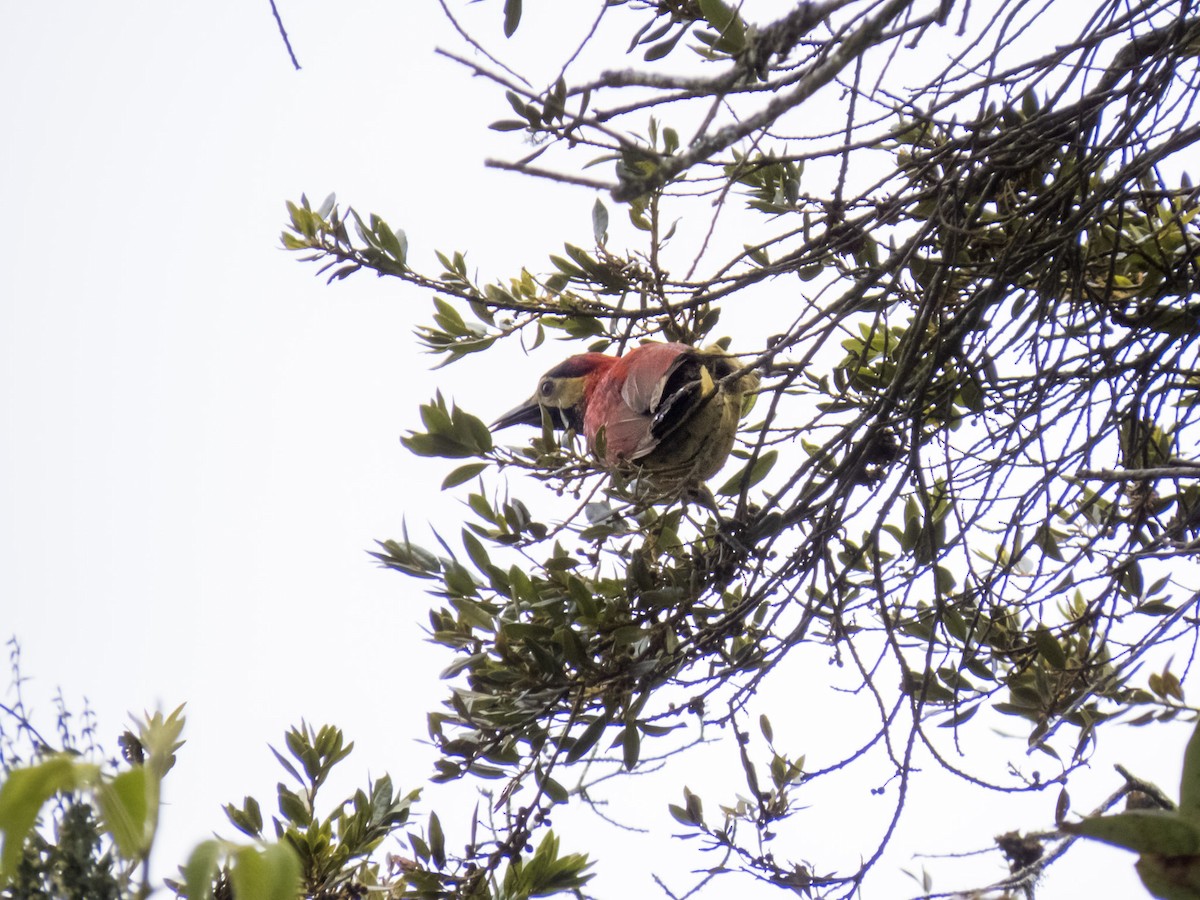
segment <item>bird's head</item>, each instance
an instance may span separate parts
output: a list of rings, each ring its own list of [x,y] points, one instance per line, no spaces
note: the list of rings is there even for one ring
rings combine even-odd
[[[595,383],[601,374],[617,360],[613,357],[598,353],[586,353],[570,357],[547,372],[542,376],[533,395],[523,403],[496,419],[491,427],[498,429],[520,424],[540,426],[542,421],[542,409],[547,411],[554,427],[582,432],[587,403]]]

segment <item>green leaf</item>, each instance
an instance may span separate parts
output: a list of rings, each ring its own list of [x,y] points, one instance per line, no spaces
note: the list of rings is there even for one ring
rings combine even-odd
[[[412,453],[419,456],[456,459],[470,457],[476,455],[477,451],[475,447],[465,445],[447,434],[429,434],[413,433],[401,437],[401,444]]]
[[[297,794],[282,784],[278,784],[277,788],[279,809],[282,816],[288,821],[302,827],[312,824],[312,813],[303,799]]]
[[[624,728],[622,737],[623,759],[626,770],[631,770],[635,768],[640,756],[640,735],[635,724],[631,723]]]
[[[693,820],[689,812],[685,808],[675,804],[668,804],[668,810],[672,817],[682,824],[692,826],[698,825],[700,822]]]
[[[703,807],[701,798],[692,792],[685,785],[684,790],[685,801],[688,813],[692,820],[698,824],[703,824]]]
[[[260,806],[255,798],[246,795],[243,804],[243,808],[239,809],[231,804],[225,804],[224,810],[231,823],[240,831],[252,838],[257,838],[261,836],[263,821]],[[290,769],[290,764],[284,763]]]
[[[1179,815],[1188,821],[1200,827],[1200,724],[1198,724],[1187,745],[1184,758],[1180,792]]]
[[[946,721],[939,723],[939,727],[946,728],[954,728],[970,720],[978,711],[983,704],[976,704],[960,708]]]
[[[760,729],[764,737],[769,744],[773,741],[773,729],[769,719],[765,714],[761,714],[759,720]]]
[[[1048,523],[1044,523],[1035,531],[1034,542],[1049,559],[1062,562],[1064,558],[1053,530]]]
[[[1194,826],[1175,813],[1158,810],[1132,810],[1112,815],[1088,817],[1078,823],[1064,825],[1064,830],[1140,853],[1154,853],[1170,856],[1180,856],[1194,853],[1200,846],[1200,834]]]
[[[554,803],[559,804],[567,802],[570,795],[566,788],[554,779],[547,777],[541,782],[542,790],[549,799]]]
[[[414,853],[422,862],[428,862],[430,858],[430,852],[427,843],[418,835],[410,832],[407,836]]]
[[[645,61],[651,62],[668,56],[687,32],[688,28],[682,28],[670,37],[649,47],[645,52],[643,57]]]
[[[511,37],[517,29],[522,15],[522,0],[506,0],[504,10],[504,33],[506,37]]]
[[[452,601],[452,605],[459,611],[462,621],[471,626],[487,632],[494,631],[494,621],[492,615],[479,605],[468,600],[463,597],[455,597]]]
[[[430,812],[428,835],[430,851],[434,865],[440,869],[445,867],[446,862],[444,833],[436,813]]]
[[[601,715],[594,720],[575,741],[568,751],[566,757],[568,763],[577,761],[595,745],[602,735],[608,723],[607,716]]]
[[[733,8],[721,0],[699,0],[698,4],[705,19],[720,35],[720,39],[713,44],[714,49],[735,54],[745,47],[745,26]]]
[[[1061,671],[1066,668],[1067,660],[1066,655],[1060,643],[1045,627],[1038,627],[1034,633],[1034,641],[1039,654],[1054,668]]]
[[[486,549],[476,536],[465,528],[462,532],[462,541],[469,557],[478,570],[486,575],[492,567],[490,559]]]
[[[677,151],[680,145],[680,141],[678,133],[674,128],[668,127],[663,128],[663,142],[664,150],[667,155],[672,155]]]
[[[469,463],[453,470],[443,481],[441,486],[442,490],[446,490],[464,483],[474,478],[488,467],[488,463]]]
[[[561,256],[551,254],[549,258],[552,263],[564,274],[572,278],[579,279],[586,279],[586,272]]]
[[[608,236],[607,231],[609,223],[609,215],[607,209],[601,200],[597,198],[593,206],[592,215],[593,232],[596,243],[601,246],[606,244]]]
[[[433,301],[436,310],[435,319],[445,328],[459,334],[466,327],[463,318],[455,307],[445,300],[436,296]]]
[[[218,870],[218,863],[221,850],[220,841],[210,840],[201,843],[191,853],[183,870],[187,900],[211,900],[213,893],[213,886]]]
[[[406,540],[402,543],[392,540],[377,542],[383,551],[370,553],[383,565],[416,577],[425,578],[434,578],[443,570],[442,561],[433,553]]]
[[[157,811],[151,809],[147,794],[147,771],[143,765],[122,772],[113,778],[99,785],[96,795],[106,828],[113,837],[122,855],[128,859],[136,859],[149,849],[149,842],[153,833],[153,820]]]
[[[1135,866],[1137,872],[1147,890],[1155,897],[1165,900],[1197,900],[1200,896],[1200,856],[1166,857],[1155,854],[1147,854],[1140,857]]]
[[[59,754],[37,765],[11,771],[6,780],[0,787],[0,836],[3,840],[3,847],[0,853],[0,884],[5,883],[14,874],[22,856],[23,842],[32,828],[43,805],[57,792],[71,789],[76,784],[78,772],[73,758]]]
[[[251,845],[238,849],[233,856],[230,872],[234,900],[296,900],[301,890],[301,867],[295,852],[286,843],[274,843],[260,849]]]
[[[401,230],[393,230],[381,219],[372,215],[373,232],[382,250],[394,261],[402,266],[406,265],[407,247],[407,239],[405,233]]]
[[[464,444],[471,447],[478,453],[486,453],[494,447],[491,432],[487,425],[478,417],[466,412],[456,406],[452,411],[452,422],[455,434]]]
[[[1026,119],[1031,118],[1037,113],[1039,106],[1038,100],[1035,91],[1031,85],[1022,95],[1021,100],[1021,112]]]
[[[723,496],[737,495],[741,492],[744,478],[747,489],[760,483],[769,473],[777,461],[778,452],[774,450],[768,450],[761,454],[754,462],[748,473],[745,467],[720,487],[716,493]]]

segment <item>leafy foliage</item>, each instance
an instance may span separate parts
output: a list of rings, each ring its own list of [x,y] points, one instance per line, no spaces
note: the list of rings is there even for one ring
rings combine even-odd
[[[335,202],[292,204],[284,243],[340,278],[366,268],[434,293],[435,314],[417,337],[443,363],[498,358],[512,336],[538,348],[548,333],[617,352],[642,339],[710,343],[719,323],[764,383],[736,453],[740,468],[706,501],[648,498],[626,474],[602,472],[573,435],[544,430],[524,447],[497,446],[481,419],[439,396],[422,408],[422,429],[404,438],[410,451],[456,460],[444,483],[468,508],[460,535],[432,550],[404,538],[380,543],[380,563],[424,580],[435,600],[430,633],[451,655],[448,700],[429,717],[440,777],[502,779],[504,798],[526,791],[506,828],[522,846],[546,804],[590,797],[587,777],[566,777],[605,759],[629,769],[688,750],[716,726],[732,731],[748,798],[723,805],[719,824],[690,789],[671,813],[743,872],[809,896],[851,896],[885,853],[924,761],[979,787],[1005,792],[1066,791],[1111,724],[1166,722],[1189,710],[1168,652],[1192,653],[1200,534],[1200,465],[1196,461],[1200,253],[1196,193],[1181,169],[1200,136],[1192,117],[1200,23],[1186,2],[1099,3],[1082,19],[1064,4],[961,9],[960,40],[946,30],[954,4],[893,0],[799,4],[772,22],[749,3],[608,1],[596,13],[637,59],[630,67],[588,69],[589,54],[568,52],[544,89],[530,87],[494,57],[449,55],[497,86],[497,103],[514,112],[491,127],[535,144],[497,167],[603,190],[629,221],[621,233],[606,203],[591,206],[591,249],[574,242],[506,278],[479,279],[460,252],[442,252],[424,272],[397,230]],[[816,782],[854,781],[869,763],[895,773],[890,824],[860,842],[857,866],[780,857],[768,846]],[[745,723],[757,698],[823,659],[834,663],[828,680],[875,711],[841,723],[855,749],[833,759],[818,738],[803,753],[776,751],[769,722],[758,743]],[[997,769],[961,756],[962,741],[1003,721],[1022,728],[1028,749],[1053,762],[1048,778],[1018,758]],[[996,890],[1023,889],[1055,858],[1015,838],[997,843],[1014,874]],[[562,508],[546,513],[515,475],[523,472],[564,498]],[[1056,13],[1078,31],[1073,40],[1029,45]],[[512,36],[530,12],[505,2],[502,30]],[[944,64],[927,51],[935,34],[951,49]],[[597,25],[584,43],[612,55]]]
[[[1156,789],[1146,796],[1152,796],[1151,805],[1129,803],[1124,812],[1091,816],[1065,827],[1071,833],[1106,842],[1139,853],[1138,872],[1148,890],[1155,896],[1169,900],[1188,900],[1200,896],[1200,791],[1200,726],[1189,743],[1184,762],[1178,807],[1163,798]]]
[[[251,796],[224,807],[229,822],[251,842],[215,839],[198,844],[180,871],[181,880],[165,882],[178,896],[194,900],[355,900],[369,894],[416,900],[444,897],[451,893],[518,900],[577,890],[590,879],[586,855],[559,852],[558,839],[549,832],[525,855],[528,831],[491,841],[472,837],[472,848],[461,858],[447,853],[445,835],[436,813],[429,814],[427,829],[402,833],[420,792],[399,793],[386,774],[337,804],[323,818],[317,814],[318,792],[354,748],[332,725],[315,729],[303,724],[284,735],[287,754],[271,749],[294,788],[282,782],[277,787],[278,814],[266,830],[260,802]],[[152,714],[121,739],[126,762],[91,762],[85,757],[103,755],[93,744],[81,749],[64,706],[58,719],[63,748],[56,751],[29,721],[20,697],[17,647],[12,643],[17,704],[0,710],[0,899],[14,900],[142,900],[155,890],[147,865],[157,831],[159,788],[178,751],[184,722],[179,708],[170,715]],[[500,881],[489,884],[484,876],[507,859]],[[392,853],[403,836],[416,860]],[[83,734],[90,743],[91,719]]]
[[[286,733],[287,755],[272,749],[278,763],[296,784],[296,790],[281,782],[277,787],[279,816],[272,818],[275,846],[290,848],[288,856],[298,861],[296,875],[301,885],[300,896],[314,900],[350,900],[373,892],[396,898],[440,898],[455,890],[466,896],[501,896],[518,900],[576,889],[588,881],[586,856],[574,854],[559,855],[557,841],[550,833],[528,860],[521,859],[524,840],[516,848],[479,841],[459,859],[447,854],[446,839],[437,813],[430,813],[426,829],[404,834],[415,859],[389,852],[383,860],[377,852],[388,838],[398,838],[421,791],[401,795],[385,775],[336,805],[323,819],[316,814],[318,793],[333,769],[349,755],[354,745],[346,743],[340,730],[328,725],[316,730],[304,725]],[[217,863],[224,842],[214,841],[199,846],[188,866],[188,897],[208,896],[195,888],[219,876]],[[264,820],[258,800],[247,796],[241,806],[230,804],[224,808],[231,823],[244,834],[261,842],[264,837]],[[510,858],[499,895],[481,879],[491,866],[479,866],[477,858],[489,859]],[[233,880],[234,896],[239,896],[237,880]],[[247,895],[260,896],[256,889]]]
[[[127,732],[121,737],[125,764],[103,760],[103,752],[93,743],[94,727],[87,712],[78,734],[60,697],[56,724],[61,745],[57,749],[29,720],[21,693],[20,654],[16,640],[9,640],[14,706],[0,706],[0,863],[0,895],[8,900],[28,898],[91,898],[107,900],[148,897],[151,889],[146,864],[157,831],[161,782],[174,763],[183,721],[180,708],[169,715],[153,714],[138,723],[138,733]]]
[[[291,759],[272,749],[280,765],[300,787],[297,791],[280,782],[277,789],[280,816],[273,820],[274,840],[293,851],[287,855],[296,861],[293,879],[301,883],[303,897],[335,898],[359,896],[363,889],[381,884],[379,864],[371,855],[391,833],[408,820],[411,806],[420,792],[414,791],[403,797],[393,791],[391,779],[386,775],[359,791],[323,819],[315,816],[317,793],[335,766],[349,756],[354,744],[347,744],[340,730],[327,725],[316,731],[305,725],[289,731],[284,739]],[[195,896],[197,885],[210,882],[216,873],[221,841],[199,845],[188,866],[188,897]],[[239,831],[257,841],[264,840],[264,822],[259,801],[247,795],[240,807],[229,803],[225,808],[226,816]]]

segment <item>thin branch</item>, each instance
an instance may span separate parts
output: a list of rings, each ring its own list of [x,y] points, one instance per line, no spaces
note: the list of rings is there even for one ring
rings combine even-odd
[[[485,160],[485,165],[490,168],[514,172],[535,177],[542,178],[566,184],[571,184],[606,191],[611,191],[616,189],[612,183],[569,174],[520,163],[514,163],[490,158]]]
[[[1166,466],[1146,468],[1117,470],[1102,469],[1098,470],[1079,470],[1077,477],[1084,480],[1094,480],[1108,482],[1121,482],[1146,479],[1169,478],[1200,478],[1200,464],[1180,461]]]
[[[276,6],[275,0],[269,0],[271,9],[276,22],[278,30],[287,50],[290,59],[295,69],[299,71],[301,67],[294,52],[280,15]]]
[[[613,200],[626,201],[660,188],[677,175],[774,122],[786,112],[798,106],[837,77],[841,70],[875,42],[890,22],[915,0],[890,0],[880,13],[844,40],[831,54],[827,60],[808,73],[795,88],[773,99],[759,112],[694,142],[690,149],[680,155],[666,159],[653,174],[645,178],[631,179],[613,193]]]

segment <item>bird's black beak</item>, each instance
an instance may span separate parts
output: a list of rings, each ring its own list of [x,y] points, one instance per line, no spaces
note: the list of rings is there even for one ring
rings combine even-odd
[[[492,424],[492,429],[500,429],[522,424],[540,427],[542,423],[542,408],[535,398],[531,397],[528,400],[499,417]]]

